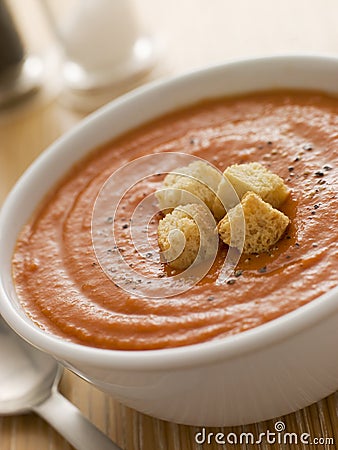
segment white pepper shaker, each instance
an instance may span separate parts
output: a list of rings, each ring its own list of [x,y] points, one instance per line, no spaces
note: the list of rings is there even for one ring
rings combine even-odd
[[[155,61],[154,43],[150,37],[142,34],[130,0],[80,0],[70,1],[61,13],[56,14],[55,5],[56,0],[41,0],[45,7],[63,51],[62,74],[64,87],[73,101],[79,104],[92,101],[95,107],[94,95],[98,103],[102,103],[103,99],[109,100],[113,90],[129,83],[151,70]]]

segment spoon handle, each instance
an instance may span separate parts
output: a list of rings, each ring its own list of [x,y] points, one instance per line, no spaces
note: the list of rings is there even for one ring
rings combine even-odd
[[[82,414],[77,408],[57,391],[54,391],[45,401],[33,407],[33,410],[41,416],[61,434],[72,446],[78,450],[91,450],[95,449],[106,450],[122,450],[88,420]]]

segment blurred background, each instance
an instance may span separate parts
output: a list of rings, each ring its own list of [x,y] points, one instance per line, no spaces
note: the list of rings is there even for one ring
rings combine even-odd
[[[153,80],[178,74],[185,71],[238,58],[287,53],[316,53],[338,56],[338,0],[69,0],[0,0],[0,205],[15,182],[25,169],[49,144],[97,107],[138,86]],[[64,394],[72,401],[102,429],[127,449],[188,449],[193,448],[193,429],[151,419],[122,406],[66,371],[61,387]],[[33,416],[0,418],[0,450],[70,449],[69,445],[39,419]],[[312,435],[331,435],[337,428],[337,394],[286,419],[289,431],[297,431],[297,425],[311,430]],[[163,443],[154,448],[154,439]]]
[[[152,79],[184,71],[208,64],[214,64],[233,58],[285,53],[314,53],[336,54],[338,50],[337,33],[337,0],[269,0],[214,0],[210,1],[204,0],[104,0],[24,0],[0,0],[1,4],[9,10],[26,52],[26,56],[32,54],[41,56],[43,65],[43,91],[53,96],[57,95],[63,104],[83,113],[87,113],[120,94]]]

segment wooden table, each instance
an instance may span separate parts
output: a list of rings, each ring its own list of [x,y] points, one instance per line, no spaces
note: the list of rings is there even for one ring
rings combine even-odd
[[[163,44],[163,52],[156,69],[150,78],[181,72],[188,69],[237,57],[283,53],[317,52],[338,55],[338,4],[336,0],[236,0],[173,0],[169,1],[135,0],[135,6],[145,29],[153,32]],[[232,448],[256,448],[269,449],[309,448],[305,445],[270,445],[266,443],[258,445],[222,445],[217,443],[198,445],[195,441],[195,434],[199,429],[160,421],[138,413],[119,404],[70,372],[65,372],[61,385],[61,392],[81,409],[96,425],[104,431],[124,449],[133,450],[186,450]],[[0,201],[2,201],[19,176],[34,158],[50,143],[80,120],[85,114],[68,110],[60,104],[49,84],[50,80],[46,79],[41,95],[22,107],[0,112]],[[67,450],[71,448],[56,432],[35,415],[0,418],[0,450]],[[312,406],[282,418],[288,432],[298,433],[307,432],[313,437],[333,438],[336,444],[318,445],[311,448],[338,448],[338,392]],[[27,40],[31,48],[47,53],[53,45],[52,37],[47,27],[36,0],[24,1],[26,9],[22,10],[22,0],[12,0],[19,21],[27,32]],[[210,431],[235,432],[252,432],[256,436],[267,430],[273,431],[277,419],[254,425]]]

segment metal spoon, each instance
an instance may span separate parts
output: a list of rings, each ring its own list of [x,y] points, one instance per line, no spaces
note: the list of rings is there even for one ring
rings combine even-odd
[[[9,415],[34,411],[48,422],[73,446],[79,450],[92,450],[96,448],[102,450],[122,450],[84,417],[78,409],[56,390],[62,374],[62,368],[53,358],[31,346],[13,332],[0,316],[0,358],[1,362],[0,375],[0,415]]]

